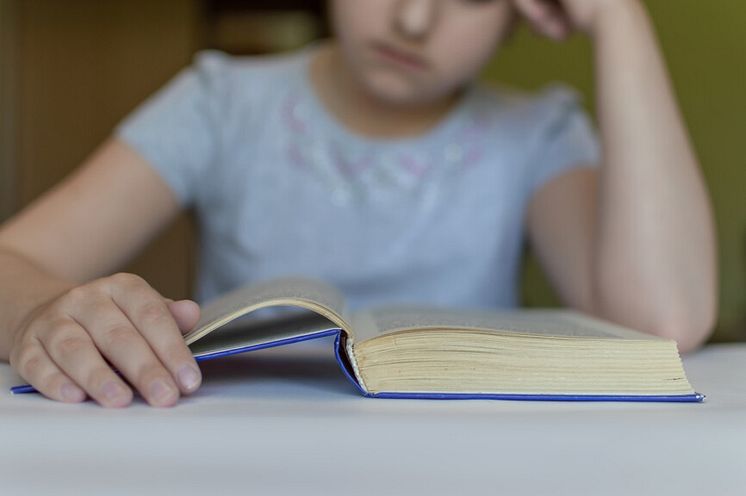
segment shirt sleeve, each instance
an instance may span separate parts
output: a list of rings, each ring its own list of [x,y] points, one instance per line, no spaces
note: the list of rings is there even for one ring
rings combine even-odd
[[[221,85],[225,64],[224,56],[218,52],[202,52],[196,56],[193,64],[180,72],[172,80],[138,107],[115,128],[115,136],[135,149],[158,172],[175,194],[180,204],[186,206],[193,203],[207,171],[215,160],[218,146]]]
[[[596,167],[600,165],[601,153],[598,137],[589,117],[582,107],[579,97],[575,92],[562,86],[553,86],[543,92],[538,101],[537,111],[541,114],[541,125],[535,150],[531,188],[531,194],[535,193],[550,180],[571,169],[579,167]]]

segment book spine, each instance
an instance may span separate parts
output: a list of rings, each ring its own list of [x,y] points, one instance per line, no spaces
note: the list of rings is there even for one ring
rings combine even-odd
[[[343,339],[343,331],[340,330],[335,338],[334,345],[334,351],[336,360],[345,377],[353,384],[360,394],[369,398],[370,395],[360,377],[352,352],[351,346],[345,346],[345,342],[349,343],[349,339]]]

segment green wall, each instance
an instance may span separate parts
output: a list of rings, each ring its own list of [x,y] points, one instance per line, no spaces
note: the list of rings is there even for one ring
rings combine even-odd
[[[742,0],[720,0],[712,3],[695,0],[648,0],[646,4],[655,24],[681,106],[713,200],[719,237],[720,289],[719,323],[714,340],[746,340],[746,161],[743,154],[746,141],[746,3]],[[590,42],[579,36],[561,45],[537,38],[525,29],[521,29],[488,67],[485,73],[485,79],[503,81],[525,88],[537,88],[552,80],[565,81],[583,93],[589,109],[593,110],[593,80]],[[533,259],[529,257],[524,274],[524,299],[527,305],[553,305],[556,300]]]

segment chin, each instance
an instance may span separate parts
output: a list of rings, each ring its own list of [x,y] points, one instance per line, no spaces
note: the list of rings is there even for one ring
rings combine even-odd
[[[404,106],[419,105],[429,103],[444,97],[446,95],[440,95],[431,88],[427,86],[394,74],[384,74],[371,75],[366,78],[365,85],[369,93],[382,102],[388,104]]]

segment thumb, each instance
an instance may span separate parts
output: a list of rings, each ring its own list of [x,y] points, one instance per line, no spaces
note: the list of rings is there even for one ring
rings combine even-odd
[[[200,307],[196,302],[187,299],[176,301],[166,298],[166,303],[178,326],[182,333],[184,334],[190,331],[196,324],[199,320],[200,316]]]

